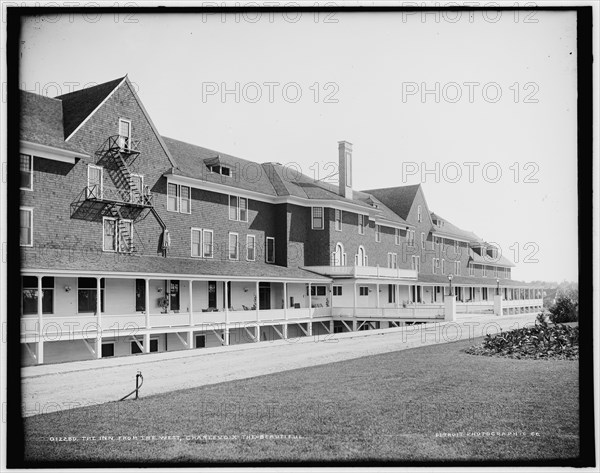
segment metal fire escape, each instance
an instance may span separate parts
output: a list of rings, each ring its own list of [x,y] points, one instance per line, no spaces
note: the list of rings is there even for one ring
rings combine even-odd
[[[141,178],[136,173],[136,167],[135,163],[140,154],[138,148],[139,142],[124,136],[116,135],[108,138],[96,153],[96,164],[107,173],[114,186],[105,185],[102,174],[98,173],[99,179],[88,176],[88,184],[71,205],[71,217],[91,221],[102,221],[103,217],[117,218],[118,238],[117,244],[119,252],[132,253],[138,251],[134,244],[134,223],[144,220],[150,211],[162,228],[163,248],[163,255],[166,255],[166,246],[163,241],[169,237],[166,225],[154,207],[153,196],[148,186],[143,184]]]

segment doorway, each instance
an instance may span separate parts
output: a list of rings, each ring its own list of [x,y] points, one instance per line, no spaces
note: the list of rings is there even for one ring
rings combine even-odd
[[[259,282],[259,310],[270,310],[271,306],[270,307],[271,297],[271,290],[270,283],[266,282]]]

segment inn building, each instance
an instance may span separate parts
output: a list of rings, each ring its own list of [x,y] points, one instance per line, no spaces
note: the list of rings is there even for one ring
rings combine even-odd
[[[455,314],[502,314],[538,311],[542,305],[542,289],[511,279],[512,263],[478,235],[463,230],[429,209],[421,185],[357,191],[353,186],[351,143],[338,142],[339,185],[313,180],[294,167],[275,162],[257,163],[160,135],[127,77],[52,98],[20,91],[20,155],[21,349],[23,365],[41,364],[317,336],[455,319]]]

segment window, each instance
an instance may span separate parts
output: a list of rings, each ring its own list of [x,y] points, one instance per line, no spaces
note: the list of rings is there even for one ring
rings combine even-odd
[[[237,233],[229,233],[229,259],[232,260],[238,260],[239,258],[239,237]]]
[[[407,245],[410,246],[414,246],[415,242],[415,230],[408,230],[407,233]]]
[[[437,274],[440,266],[440,262],[439,258],[433,258],[432,263],[432,268],[433,274]]]
[[[267,237],[266,240],[266,250],[267,248],[266,255],[266,262],[269,263],[274,263],[275,261],[275,241],[274,237]]]
[[[487,268],[486,266],[482,266],[482,276],[485,277],[487,276]]]
[[[94,278],[78,278],[78,313],[84,313],[89,312],[96,313],[97,295],[97,280]],[[100,278],[100,290],[101,288],[100,300],[101,312],[104,312],[104,298],[105,278]]]
[[[125,219],[118,220],[118,240],[119,242],[118,251],[122,253],[131,253],[133,250],[133,221]]]
[[[401,243],[401,239],[400,230],[396,228],[395,231],[395,243],[396,245],[400,245]]]
[[[229,195],[229,218],[230,220],[247,222],[248,220],[247,198],[240,197],[233,195]]]
[[[32,235],[33,237],[33,209],[26,207],[20,207],[20,246],[33,246]]]
[[[367,266],[368,264],[368,259],[366,255],[365,249],[361,246],[359,246],[357,256],[356,254],[355,261],[355,265],[358,266]]]
[[[119,147],[123,149],[130,149],[131,141],[131,121],[126,119],[119,118]]]
[[[247,235],[246,250],[247,256],[246,254],[246,259],[249,261],[255,261],[255,236],[253,235]]]
[[[422,231],[421,236],[421,248],[424,249],[425,249],[425,235]]]
[[[38,310],[38,278],[34,276],[26,276],[22,278],[22,312],[24,315],[31,314],[37,314]],[[42,277],[42,313],[46,314],[53,313],[54,277]]]
[[[338,231],[342,231],[342,211],[338,209],[335,209],[335,230]]]
[[[91,199],[102,199],[103,195],[103,168],[98,166],[88,165],[88,178],[87,193],[87,197]]]
[[[201,242],[202,230],[195,228],[191,228],[191,257],[201,257],[202,246]]]
[[[180,207],[181,209],[181,213],[185,213],[190,214],[191,212],[191,206],[190,204],[191,202],[190,187],[184,186],[180,186],[180,196],[181,203]]]
[[[434,247],[433,247],[434,249],[439,248],[440,242],[440,238],[436,236],[435,238],[434,236]]]
[[[369,292],[369,290],[368,286],[360,286],[359,289],[359,295],[362,296],[368,296]]]
[[[131,173],[130,177],[131,197],[131,202],[136,203],[144,203],[143,194],[143,176],[135,173]]]
[[[312,229],[323,229],[324,227],[323,214],[323,207],[312,207]]]
[[[416,272],[420,272],[420,256],[417,256],[413,255],[412,258],[412,269],[418,271]]]
[[[310,288],[310,292],[311,296],[325,296],[327,292],[327,290],[326,286],[320,285],[311,285]],[[307,295],[308,293],[308,285],[307,287]]]
[[[247,199],[245,198],[240,197],[239,200],[239,221],[246,222],[248,221]]]
[[[418,222],[422,222],[422,207],[423,206],[419,205],[417,211],[417,218]]]
[[[396,301],[396,296],[395,285],[391,284],[389,284],[388,287],[388,303],[395,303]]]
[[[461,271],[461,268],[460,261],[455,261],[454,264],[454,275],[460,275]]]
[[[364,235],[365,231],[365,228],[368,224],[368,217],[365,215],[358,215],[358,233],[362,235]]]
[[[333,296],[342,296],[342,286],[333,286]]]
[[[117,219],[109,217],[104,217],[103,222],[103,251],[117,252]]]
[[[469,276],[474,276],[474,267],[473,265],[469,265],[468,268],[468,272]]]
[[[219,165],[214,165],[209,166],[210,173],[215,173],[227,176],[231,176],[231,168],[227,166]]]
[[[167,210],[177,212],[191,214],[191,191],[190,187],[169,183],[167,191]]]
[[[397,253],[388,253],[388,268],[396,269],[398,267],[397,264]]]
[[[101,354],[102,358],[107,357],[113,357],[114,355],[115,342],[103,342],[102,345],[101,350]]]
[[[380,225],[376,225],[375,228],[375,236],[376,242],[381,242],[381,229]]]
[[[33,156],[25,154],[20,154],[20,171],[21,181],[20,188],[23,190],[33,190]]]
[[[120,220],[110,217],[103,217],[103,251],[114,252],[129,253],[133,251],[133,221],[124,219]]]
[[[338,242],[336,245],[336,247],[335,251],[332,255],[331,265],[334,266],[346,266],[346,255],[342,244]]]
[[[211,230],[204,229],[203,232],[203,256],[206,258],[212,258],[213,256],[213,231]]]
[[[446,274],[445,267],[445,261],[443,258],[441,261],[441,274],[444,275]]]
[[[191,231],[191,256],[196,257],[213,258],[213,230],[208,229],[192,228]]]
[[[167,210],[177,212],[179,211],[179,185],[168,183],[168,197]]]

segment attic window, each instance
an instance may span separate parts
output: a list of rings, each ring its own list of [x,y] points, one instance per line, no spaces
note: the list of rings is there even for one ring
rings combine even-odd
[[[213,165],[210,165],[209,168],[212,173],[215,173],[227,176],[231,176],[231,169],[230,167],[217,164]]]

